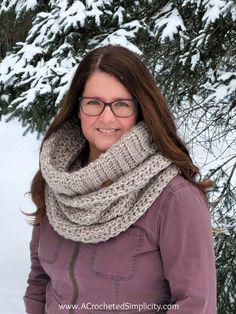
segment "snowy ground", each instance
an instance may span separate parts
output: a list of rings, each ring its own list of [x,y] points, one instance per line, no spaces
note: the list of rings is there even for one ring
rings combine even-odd
[[[30,199],[29,195],[23,196],[30,188],[31,180],[38,167],[38,160],[39,142],[36,138],[36,135],[29,134],[26,136],[21,135],[24,130],[17,121],[12,121],[8,123],[0,121],[0,143],[1,147],[0,162],[0,189],[1,187],[0,200],[1,217],[0,226],[0,236],[1,240],[0,245],[1,256],[0,263],[0,276],[1,280],[0,287],[0,313],[9,314],[20,314],[25,313],[24,306],[22,298],[26,287],[26,282],[30,266],[29,259],[29,244],[32,228],[28,225],[20,211],[33,212],[34,206]]]

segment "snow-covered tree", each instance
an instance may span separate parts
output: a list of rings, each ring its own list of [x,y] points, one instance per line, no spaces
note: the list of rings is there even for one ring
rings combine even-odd
[[[25,134],[29,131],[37,131],[39,135],[45,131],[51,119],[55,116],[67,90],[76,67],[85,53],[94,48],[110,43],[123,45],[141,55],[160,86],[177,118],[177,123],[197,162],[206,176],[210,177],[216,181],[216,190],[212,197],[215,201],[212,211],[215,224],[226,228],[225,234],[219,234],[215,237],[219,286],[218,292],[219,314],[235,313],[236,292],[233,280],[236,256],[235,240],[236,178],[236,142],[235,130],[236,120],[236,106],[235,93],[236,87],[235,54],[235,34],[236,6],[234,0],[138,0],[134,1],[100,0],[29,0],[3,0],[0,5],[0,15],[13,11],[17,21],[31,11],[32,25],[24,41],[15,43],[0,64],[0,117],[7,114],[9,119],[17,117],[26,129]]]

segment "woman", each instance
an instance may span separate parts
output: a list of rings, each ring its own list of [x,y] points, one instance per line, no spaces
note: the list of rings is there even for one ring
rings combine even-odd
[[[196,182],[199,170],[193,163],[184,144],[177,134],[172,115],[154,80],[142,61],[134,53],[123,47],[109,45],[94,50],[87,54],[78,67],[63,105],[45,135],[40,152],[40,168],[32,182],[31,193],[38,210],[33,214],[34,222],[32,238],[30,245],[32,266],[24,299],[27,313],[35,314],[48,313],[145,313],[216,314],[216,274],[209,208],[206,193],[213,183],[206,181]]]

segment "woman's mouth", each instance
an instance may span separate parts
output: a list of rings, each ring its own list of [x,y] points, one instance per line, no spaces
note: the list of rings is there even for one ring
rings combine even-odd
[[[119,130],[119,129],[110,128],[110,129],[101,128],[97,128],[97,129],[100,133],[109,134],[113,134]]]

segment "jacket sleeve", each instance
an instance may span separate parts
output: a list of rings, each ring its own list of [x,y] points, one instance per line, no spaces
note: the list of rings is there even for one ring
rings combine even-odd
[[[40,226],[33,226],[32,238],[31,239],[30,246],[31,268],[27,282],[28,284],[24,297],[24,301],[26,310],[26,313],[35,314],[44,314],[45,309],[46,293],[46,288],[50,278],[45,272],[40,263],[38,256],[39,237],[40,231]]]
[[[175,309],[169,309],[166,313],[190,314],[217,314],[216,303],[216,276],[215,257],[211,225],[210,213],[207,200],[196,187],[188,185],[183,185],[172,190],[163,205],[161,213],[159,242],[165,277],[169,284],[172,297],[172,303],[175,304]]]

